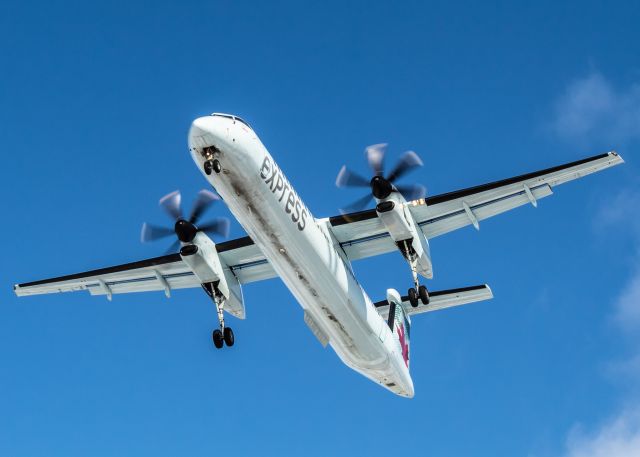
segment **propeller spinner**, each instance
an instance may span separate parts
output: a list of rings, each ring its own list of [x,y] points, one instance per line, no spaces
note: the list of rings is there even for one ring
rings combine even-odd
[[[384,169],[384,158],[388,144],[377,144],[365,148],[366,158],[373,175],[370,180],[357,173],[348,169],[345,165],[341,168],[336,179],[336,187],[369,187],[372,192],[353,202],[345,208],[341,209],[343,213],[362,210],[366,206],[375,198],[381,200],[388,198],[392,192],[399,192],[407,201],[422,198],[426,195],[426,188],[420,184],[396,185],[395,182],[412,170],[423,165],[422,159],[413,151],[406,151],[400,158],[389,174],[385,178]]]
[[[218,235],[223,237],[227,237],[229,232],[230,222],[227,218],[217,218],[207,223],[197,225],[198,220],[202,215],[215,201],[220,200],[220,197],[211,191],[202,189],[198,193],[190,214],[188,218],[184,218],[182,214],[181,201],[181,195],[179,191],[175,191],[168,194],[160,199],[159,204],[175,223],[173,228],[158,226],[151,224],[145,222],[142,227],[141,236],[141,242],[148,242],[168,237],[175,234],[178,239],[169,247],[168,252],[173,252],[179,247],[180,243],[188,243],[192,242],[198,232],[205,232],[212,235]]]

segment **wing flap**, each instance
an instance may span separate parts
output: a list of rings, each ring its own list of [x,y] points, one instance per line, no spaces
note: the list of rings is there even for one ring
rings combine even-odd
[[[118,294],[140,292],[161,291],[165,290],[164,282],[157,277],[153,271],[148,274],[142,273],[136,277],[129,279],[122,279],[110,281],[105,281],[106,288],[99,282],[90,282],[86,284],[86,289],[93,295],[101,295]],[[200,283],[191,271],[186,271],[182,273],[160,273],[163,279],[168,285],[170,290],[200,287]]]
[[[425,235],[429,239],[463,227],[467,225],[474,225],[474,218],[479,228],[479,222],[494,216],[524,205],[535,203],[540,199],[552,195],[551,187],[547,183],[528,189],[534,200],[529,199],[526,189],[521,185],[513,185],[507,188],[475,195],[459,200],[443,203],[443,206],[431,207],[424,205],[410,207]]]

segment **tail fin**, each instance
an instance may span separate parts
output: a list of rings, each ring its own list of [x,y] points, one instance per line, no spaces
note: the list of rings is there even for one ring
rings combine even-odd
[[[402,296],[394,289],[387,289],[387,300],[389,304],[388,324],[393,334],[397,339],[400,346],[403,359],[407,367],[409,367],[410,337],[411,322],[408,314],[406,313],[402,304]]]

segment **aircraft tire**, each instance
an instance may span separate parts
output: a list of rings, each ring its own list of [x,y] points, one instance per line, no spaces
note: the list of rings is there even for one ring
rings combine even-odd
[[[207,175],[211,175],[212,169],[212,163],[209,161],[205,161],[204,164],[204,170],[206,174]]]
[[[416,288],[409,288],[408,293],[409,301],[412,307],[417,307],[418,305],[418,295],[415,289]]]
[[[224,338],[222,332],[218,329],[217,329],[213,331],[212,336],[213,341],[214,345],[217,349],[221,349],[223,347],[224,343]]]
[[[418,294],[422,303],[425,305],[429,305],[430,299],[429,294],[427,289],[425,285],[420,285],[418,290]]]
[[[224,330],[224,341],[227,346],[230,347],[234,345],[234,335],[233,330],[229,327],[225,327]]]

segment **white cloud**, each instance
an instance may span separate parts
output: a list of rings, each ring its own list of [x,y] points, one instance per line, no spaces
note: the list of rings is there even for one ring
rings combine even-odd
[[[633,140],[640,139],[640,84],[634,82],[625,88],[617,88],[601,74],[597,72],[593,72],[587,76],[576,80],[568,86],[565,92],[555,104],[552,125],[552,130],[561,137],[569,140],[581,142],[599,140],[618,145]]]
[[[640,456],[640,404],[638,397],[640,382],[640,249],[640,219],[632,209],[640,207],[640,191],[630,187],[604,203],[599,211],[598,228],[619,234],[624,233],[629,234],[636,258],[631,261],[630,276],[613,302],[612,321],[616,328],[624,331],[629,347],[626,357],[610,363],[609,374],[615,377],[616,383],[627,386],[623,393],[624,402],[618,413],[593,431],[585,432],[581,425],[574,426],[567,437],[563,457],[621,457]],[[602,85],[607,83],[597,78],[575,89],[583,88],[589,85]],[[604,98],[615,98],[612,94]]]
[[[636,411],[625,411],[615,418],[608,422],[596,432],[591,434],[585,434],[581,427],[574,427],[567,440],[566,457],[625,457],[640,456],[640,414]]]
[[[640,328],[640,268],[631,278],[615,302],[614,313],[614,323],[627,331],[631,345],[631,353],[626,359],[616,361],[612,363],[610,372],[620,379],[631,382],[632,387],[627,393],[623,410],[594,431],[586,433],[581,425],[574,426],[567,438],[564,457],[623,457],[640,456],[640,404],[637,400],[636,386],[640,381],[640,339],[638,335]]]

